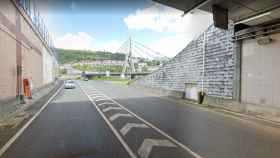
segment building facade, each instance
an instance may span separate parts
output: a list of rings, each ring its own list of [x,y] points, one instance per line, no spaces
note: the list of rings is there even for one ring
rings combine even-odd
[[[23,80],[27,79],[32,82],[32,88],[34,89],[39,88],[55,80],[56,73],[56,69],[58,66],[57,58],[52,45],[51,39],[44,24],[42,19],[40,17],[35,5],[32,0],[1,0],[0,3],[0,74],[0,100],[7,100],[16,98],[17,96],[21,96],[23,92]]]

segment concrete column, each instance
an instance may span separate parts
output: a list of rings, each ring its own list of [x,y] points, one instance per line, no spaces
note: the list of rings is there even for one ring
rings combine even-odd
[[[234,73],[233,94],[233,99],[239,102],[241,102],[241,66],[242,62],[241,55],[242,51],[241,53],[242,47],[242,41],[236,41],[235,59],[235,66]]]

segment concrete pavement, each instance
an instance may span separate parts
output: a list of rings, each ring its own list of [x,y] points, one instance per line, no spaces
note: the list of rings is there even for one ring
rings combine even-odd
[[[74,90],[64,90],[58,95],[29,127],[12,145],[3,156],[5,158],[24,157],[63,158],[78,158],[82,157],[91,158],[110,158],[123,158],[127,157],[134,158],[167,158],[174,157],[179,158],[183,157],[190,158],[198,157],[209,158],[278,158],[280,154],[280,133],[278,128],[266,126],[214,112],[204,110],[190,106],[181,105],[174,101],[164,99],[154,95],[142,92],[134,88],[101,81],[79,81],[81,88],[78,87]]]

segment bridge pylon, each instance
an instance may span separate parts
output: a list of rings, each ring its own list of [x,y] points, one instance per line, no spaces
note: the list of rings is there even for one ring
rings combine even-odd
[[[125,59],[120,77],[125,79],[126,75],[131,76],[136,73],[136,69],[135,67],[140,65],[134,65],[138,63],[140,59],[151,62],[158,61],[161,63],[164,61],[168,60],[168,58],[160,53],[152,49],[147,47],[140,43],[131,39],[131,37],[129,37],[129,39],[122,44],[122,45],[116,52],[125,54]],[[139,71],[139,69],[137,69],[138,71]],[[142,70],[140,70],[140,71],[142,72]]]
[[[134,60],[132,56],[132,49],[131,36],[129,39],[129,49],[127,54],[126,55],[126,56],[122,72],[120,76],[121,78],[125,78],[125,75],[128,67],[130,67],[130,72],[129,70],[130,74],[137,72],[135,71],[135,67],[134,63],[135,64]]]

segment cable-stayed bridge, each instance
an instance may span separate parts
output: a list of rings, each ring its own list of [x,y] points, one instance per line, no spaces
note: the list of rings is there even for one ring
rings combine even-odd
[[[81,71],[79,72],[72,75],[80,75],[88,77],[99,76],[99,77],[104,76],[119,76],[122,78],[131,77],[129,78],[134,78],[138,76],[144,76],[149,74],[160,67],[163,63],[167,61],[169,58],[159,52],[152,49],[130,38],[129,39],[125,41],[115,53],[120,53],[125,54],[125,59],[124,63],[122,67],[122,71],[118,72],[111,72],[107,71],[101,72],[88,72],[90,71],[84,72]]]
[[[158,66],[159,66],[164,62],[168,60],[168,57],[167,57],[159,52],[152,49],[130,38],[128,40],[124,42],[120,48],[116,51],[118,53],[122,53],[126,55],[125,60],[125,64],[124,62],[123,69],[121,75],[122,79],[123,78],[127,75],[131,75],[139,73],[143,74],[147,74],[152,72],[137,72],[135,66],[138,61],[142,59],[143,61],[143,59],[151,61],[155,61],[158,62]]]

